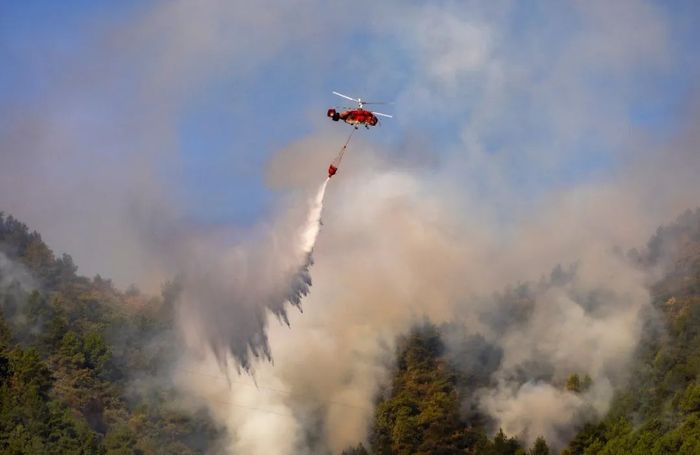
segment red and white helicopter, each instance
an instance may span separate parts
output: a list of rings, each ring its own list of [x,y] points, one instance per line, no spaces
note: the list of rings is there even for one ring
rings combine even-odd
[[[368,130],[370,126],[376,126],[379,122],[378,116],[392,118],[392,116],[387,114],[367,110],[363,109],[365,105],[372,104],[386,104],[382,102],[368,102],[364,101],[360,98],[356,99],[334,91],[332,93],[343,98],[356,102],[359,106],[356,108],[349,108],[341,112],[337,112],[335,108],[329,108],[326,115],[334,121],[342,120],[347,123],[354,126],[357,129],[359,125],[364,125]]]
[[[356,99],[334,91],[332,93],[340,97],[356,102],[359,106],[356,108],[342,108],[347,110],[338,113],[335,108],[328,109],[327,116],[336,122],[342,120],[354,127],[345,143],[334,160],[331,163],[328,169],[328,178],[331,178],[338,170],[340,163],[349,143],[353,133],[358,129],[359,125],[364,125],[367,129],[378,124],[379,120],[377,116],[392,118],[392,116],[387,114],[366,110],[363,107],[368,104],[386,104],[382,102],[368,102],[364,101],[360,98]]]

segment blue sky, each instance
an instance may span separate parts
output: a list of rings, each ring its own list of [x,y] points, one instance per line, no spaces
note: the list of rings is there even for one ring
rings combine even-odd
[[[47,168],[65,152],[56,145],[77,150],[58,165],[80,170],[69,178],[77,181],[92,170],[110,176],[110,184],[125,189],[139,187],[131,178],[117,176],[118,163],[145,162],[179,207],[181,217],[200,224],[253,225],[268,213],[282,194],[266,187],[265,174],[271,155],[292,142],[317,134],[344,134],[347,129],[324,118],[327,107],[342,103],[330,90],[395,102],[382,108],[396,117],[363,136],[386,156],[399,154],[408,137],[420,137],[437,163],[463,171],[464,190],[492,191],[495,180],[517,190],[518,197],[534,198],[578,182],[602,178],[619,170],[619,151],[633,130],[661,140],[673,134],[696,88],[698,73],[697,2],[620,2],[614,9],[604,2],[502,2],[399,2],[335,5],[308,0],[295,3],[261,2],[261,6],[213,1],[194,6],[184,2],[4,2],[0,8],[0,60],[6,62],[0,74],[0,132],[10,139],[19,125],[41,123],[46,136],[36,144],[18,144],[15,138],[2,141],[2,152],[15,167],[20,154],[47,157]],[[68,174],[48,177],[32,167],[30,175],[48,181],[68,180]]]

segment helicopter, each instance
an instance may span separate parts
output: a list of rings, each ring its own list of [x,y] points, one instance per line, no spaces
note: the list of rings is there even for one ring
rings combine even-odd
[[[364,125],[368,130],[370,126],[376,126],[379,122],[378,116],[392,118],[392,116],[387,114],[367,110],[363,109],[365,105],[372,104],[386,104],[382,102],[367,102],[359,98],[353,98],[343,94],[333,91],[332,93],[338,96],[357,103],[359,107],[355,108],[345,108],[348,109],[338,113],[335,108],[329,108],[326,115],[334,121],[338,121],[341,120],[353,126],[357,129],[360,125]]]
[[[370,126],[376,126],[379,122],[378,116],[392,118],[392,116],[387,114],[367,110],[363,107],[368,104],[386,104],[382,102],[367,102],[359,98],[353,98],[338,92],[333,91],[332,93],[338,96],[357,103],[358,108],[342,108],[347,110],[339,112],[334,108],[328,109],[327,116],[336,122],[342,120],[346,123],[354,127],[343,146],[340,150],[335,158],[331,163],[328,169],[328,177],[329,179],[337,173],[341,161],[354,132],[358,129],[359,125],[364,125],[368,130]]]

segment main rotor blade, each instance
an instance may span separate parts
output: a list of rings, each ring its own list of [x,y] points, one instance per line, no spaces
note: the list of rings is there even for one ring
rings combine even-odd
[[[346,95],[339,93],[335,91],[331,92],[336,95],[352,101],[357,102],[359,103],[360,101],[359,99],[355,99]]]
[[[386,114],[378,112],[376,112],[372,111],[373,114],[376,115],[390,118],[394,118],[392,117],[394,116]]]

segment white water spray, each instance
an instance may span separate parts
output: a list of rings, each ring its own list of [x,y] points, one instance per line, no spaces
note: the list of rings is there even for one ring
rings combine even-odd
[[[194,266],[182,272],[182,288],[180,318],[183,330],[194,349],[209,348],[223,369],[232,359],[237,369],[249,371],[255,358],[271,360],[272,356],[267,337],[268,311],[289,326],[287,312],[290,305],[301,310],[301,301],[309,293],[312,282],[309,269],[313,262],[312,252],[320,230],[323,201],[329,179],[325,179],[315,195],[306,204],[306,215],[301,224],[287,232],[271,229],[268,237],[263,235],[254,242],[242,242],[227,249],[209,248],[197,251],[190,262]],[[272,241],[280,238],[289,239],[285,242]]]
[[[330,178],[327,178],[320,187],[313,201],[308,214],[306,222],[301,232],[301,252],[305,254],[310,254],[312,251],[319,233],[321,224],[321,216],[326,188]]]

